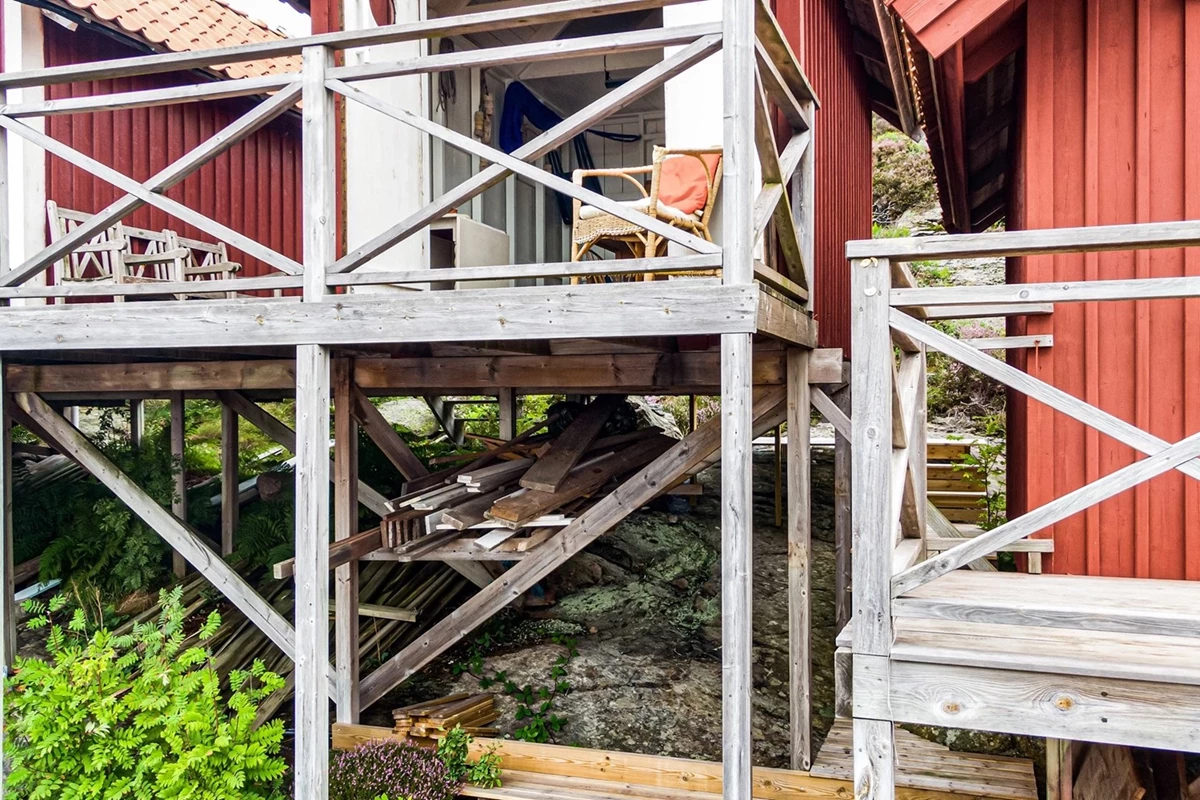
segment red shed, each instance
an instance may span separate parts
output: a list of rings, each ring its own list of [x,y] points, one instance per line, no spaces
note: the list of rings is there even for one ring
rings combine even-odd
[[[916,78],[948,226],[958,231],[982,230],[1003,217],[1009,230],[1200,219],[1200,126],[1200,5],[1184,0],[1035,0],[1002,2],[893,0],[892,7],[908,25]],[[1011,320],[1009,333],[1054,334],[1054,347],[1017,355],[1016,363],[1028,372],[1171,442],[1200,430],[1200,300],[1159,300],[1061,305],[1051,315]],[[1175,471],[1054,526],[1055,571],[1112,576],[1200,579],[1200,487]],[[1021,396],[1012,398],[1009,425],[1009,513],[1026,511],[1136,460],[1133,450]],[[1200,275],[1200,257],[1194,251],[1163,250],[1013,259],[1007,267],[1011,283]]]
[[[41,62],[47,67],[139,55],[148,52],[181,51],[278,39],[282,36],[216,0],[188,0],[187,4],[149,0],[115,3],[104,0],[68,0],[44,5],[49,14],[25,7],[25,26],[42,28],[42,52],[27,53],[25,67]],[[176,200],[292,258],[300,258],[300,121],[298,112],[289,112],[209,163],[167,193]],[[217,102],[47,117],[46,131],[56,139],[142,182],[254,106],[243,99]],[[52,200],[66,208],[94,213],[124,193],[53,156],[45,157],[44,198],[31,198],[31,204]],[[47,100],[101,92],[137,90],[194,82],[195,75],[154,75],[92,84],[67,84],[50,87]],[[213,237],[145,205],[126,220],[131,224],[157,230],[167,226],[185,236],[208,240]],[[297,69],[298,57],[230,65],[208,77],[249,77]],[[266,274],[271,268],[231,248],[231,258],[243,264],[242,276]]]

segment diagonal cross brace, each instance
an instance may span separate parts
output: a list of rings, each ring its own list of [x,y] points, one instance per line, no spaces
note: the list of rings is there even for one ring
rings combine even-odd
[[[927,346],[991,377],[1008,387],[1016,390],[1146,455],[1155,455],[1171,446],[1166,441],[1018,369],[998,360],[915,319],[900,310],[892,308],[889,315],[889,323],[892,329],[923,343]],[[1176,468],[1190,477],[1200,480],[1200,463],[1194,460],[1182,463]]]
[[[287,620],[193,531],[188,525],[159,504],[106,457],[95,445],[35,393],[18,393],[13,396],[18,406],[31,417],[57,448],[84,467],[132,511],[177,551],[293,661],[296,655],[295,631]],[[327,688],[332,697],[333,685],[331,679]]]
[[[573,522],[466,602],[362,681],[360,703],[365,708],[378,700],[392,688],[427,664],[620,521],[662,492],[680,477],[706,464],[721,446],[721,417],[717,416],[702,425],[584,512]],[[753,408],[754,430],[756,435],[779,424],[786,413],[786,392],[783,386],[756,390]]]
[[[291,108],[301,93],[297,86],[282,91],[233,122],[183,157],[157,173],[144,183],[140,183],[11,118],[0,116],[0,126],[129,192],[93,216],[61,239],[49,245],[20,266],[0,278],[0,286],[13,286],[23,283],[144,204],[152,204],[233,244],[249,254],[291,274],[300,273],[300,266],[293,261],[163,195],[164,192]]]
[[[388,103],[342,81],[332,80],[327,83],[329,88],[380,113],[438,138],[459,149],[501,166],[516,174],[561,193],[573,197],[621,219],[640,226],[662,237],[701,253],[712,252],[716,246],[704,239],[621,203],[577,185],[550,172],[425,118]]]
[[[706,58],[721,47],[721,36],[713,35],[700,39],[647,70],[609,94],[595,101],[516,150],[510,155],[523,161],[530,161],[544,155],[615,111],[644,96],[671,78]],[[500,164],[492,164],[424,207],[335,262],[328,270],[332,273],[342,273],[354,270],[455,208],[503,180],[510,171]],[[705,253],[720,252],[720,247],[706,243]]]
[[[900,573],[892,580],[892,596],[897,597],[988,554],[1142,483],[1169,471],[1200,455],[1200,433],[1197,433],[1151,456],[1122,468],[975,538],[968,539],[939,555]]]

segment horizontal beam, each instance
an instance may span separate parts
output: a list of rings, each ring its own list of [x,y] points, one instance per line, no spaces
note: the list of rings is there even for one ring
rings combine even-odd
[[[1044,315],[1053,313],[1054,307],[1052,303],[1014,303],[1012,304],[982,305],[977,306],[963,305],[943,306],[924,309],[923,319],[928,320],[965,319],[974,319],[1000,317]]]
[[[993,669],[892,660],[855,653],[853,698],[854,716],[948,728],[975,729],[1022,735],[1099,742],[1174,750],[1195,749],[1195,730],[1200,727],[1200,687],[1176,684],[1009,669]]]
[[[989,305],[1012,303],[1051,303],[1189,298],[1200,297],[1200,276],[1087,281],[1059,283],[1010,284],[993,286],[899,289],[892,291],[890,305],[900,307],[916,306]]]
[[[76,297],[128,297],[145,296],[152,297],[181,294],[185,295],[224,294],[229,292],[269,291],[303,287],[303,275],[267,275],[255,277],[207,280],[120,284],[104,283],[67,283],[49,286],[25,285],[10,287],[0,287],[0,299]]]
[[[849,241],[846,245],[846,259],[883,258],[894,261],[1009,257],[1016,256],[1196,246],[1200,244],[1200,221],[1181,221],[1023,231]]]
[[[459,51],[392,62],[370,63],[330,68],[327,74],[328,79],[351,83],[356,81],[444,71],[454,69],[484,68],[494,66],[558,61],[596,55],[645,51],[689,44],[702,37],[721,33],[720,22],[664,28],[654,28],[616,33]],[[657,62],[660,58],[654,58],[647,66]]]
[[[458,282],[581,277],[606,275],[642,274],[655,271],[676,273],[721,269],[722,253],[714,253],[690,256],[670,256],[659,258],[620,259],[470,267],[463,267],[431,272],[428,268],[390,272],[380,271],[364,271],[329,275],[327,281],[328,286],[383,285],[423,284],[432,281],[452,280]]]
[[[616,111],[644,97],[667,81],[702,61],[721,48],[721,36],[711,35],[686,46],[609,93],[595,100],[513,151],[511,156],[528,162],[542,156],[586,130]],[[327,273],[345,273],[356,269],[447,213],[500,182],[511,172],[499,164],[491,164],[339,259],[327,269]]]
[[[1053,334],[1045,334],[1041,335],[1026,335],[1005,337],[964,339],[966,343],[980,350],[1003,350],[1048,347],[1053,346]]]
[[[589,389],[634,393],[710,393],[719,388],[720,360],[716,350],[673,353],[615,353],[611,354],[374,358],[355,358],[354,384],[373,396],[438,393],[456,394],[507,386],[525,391],[570,389],[583,394]],[[295,387],[295,373],[293,360],[89,364],[7,365],[6,379],[12,391],[34,391],[51,398],[61,395],[95,396],[131,394],[166,397],[172,391],[183,391],[192,395],[230,390],[289,397]],[[759,350],[754,353],[753,381],[757,385],[778,385],[784,383],[783,350]],[[832,365],[818,370],[810,368],[812,383],[826,383],[839,377]]]
[[[364,30],[335,32],[239,46],[135,57],[8,73],[0,77],[0,88],[13,88],[99,80],[186,70],[298,55],[308,46],[321,46],[348,49],[408,41],[456,36],[584,18],[647,10],[693,0],[561,0],[554,2],[492,10],[488,9],[461,15],[386,26]]]
[[[720,254],[722,248],[681,228],[675,227],[666,222],[560,177],[554,173],[497,149],[383,100],[369,93],[335,80],[327,81],[328,88],[394,120],[399,121],[437,138],[458,149],[504,167],[513,173],[631,223],[699,253]]]
[[[87,112],[108,111],[189,103],[258,95],[281,90],[298,79],[298,73],[229,80],[218,80],[200,84],[64,98],[0,106],[0,114],[16,119],[29,117],[52,116]]]
[[[0,340],[9,352],[173,348],[184,341],[220,348],[306,345],[345,346],[410,342],[662,336],[756,332],[760,294],[757,286],[725,286],[703,279],[683,281],[411,293],[385,299],[349,296],[325,303],[305,303],[284,299],[88,304],[48,308],[22,307],[0,310]]]

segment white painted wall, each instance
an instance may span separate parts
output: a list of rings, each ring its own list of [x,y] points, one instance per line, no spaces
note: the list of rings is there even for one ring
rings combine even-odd
[[[9,206],[10,255],[15,266],[43,249],[46,244],[46,209],[45,152],[12,133],[7,135],[9,162]],[[4,72],[43,68],[44,64],[43,25],[47,23],[40,10],[17,2],[5,2],[3,6],[4,22]],[[42,87],[9,90],[8,103],[41,101],[45,95]],[[44,133],[44,118],[33,117],[23,121],[28,125]],[[30,279],[26,285],[45,285],[46,277],[44,273]]]
[[[666,146],[670,148],[697,148],[721,146],[723,138],[723,119],[724,115],[722,57],[719,51],[667,83],[665,89],[666,131]],[[722,17],[722,0],[701,0],[697,2],[663,7],[664,27],[720,21]],[[709,227],[715,242],[721,242],[721,211],[724,193],[720,192]],[[668,251],[673,255],[684,255],[691,252],[671,242]],[[756,186],[760,181],[760,172],[756,161],[754,168]],[[682,48],[671,48],[666,51],[668,55]],[[757,252],[761,258],[761,244]]]
[[[430,178],[424,134],[349,100],[346,105],[346,144],[347,228],[348,248],[352,249],[385,230],[427,203]],[[366,91],[388,102],[420,115],[427,114],[427,75],[374,80],[357,84]],[[428,233],[419,232],[370,262],[371,271],[398,270],[428,267]],[[346,64],[392,61],[420,56],[425,42],[407,42],[350,51],[346,55]],[[367,0],[345,0],[345,24],[347,31],[377,27]],[[423,16],[423,3],[419,0],[394,0],[397,22],[419,21]],[[393,291],[387,287],[355,287],[355,291]]]

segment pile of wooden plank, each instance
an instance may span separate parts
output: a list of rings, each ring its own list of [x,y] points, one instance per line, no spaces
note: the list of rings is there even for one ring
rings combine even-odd
[[[460,725],[471,736],[495,736],[498,730],[487,726],[498,718],[493,695],[488,693],[457,693],[434,700],[393,709],[394,733],[399,736],[425,738],[433,738]]]
[[[571,417],[558,411],[509,441],[481,438],[489,448],[486,452],[442,457],[435,462],[451,465],[407,484],[405,495],[390,501],[392,512],[383,518],[379,527],[330,544],[330,569],[357,559],[407,561],[518,561],[548,541],[622,481],[662,454],[677,441],[655,427],[606,433],[605,426],[625,401],[622,396],[600,396]],[[292,561],[274,565],[277,579],[291,575]],[[675,490],[674,483],[661,487],[664,494]]]

